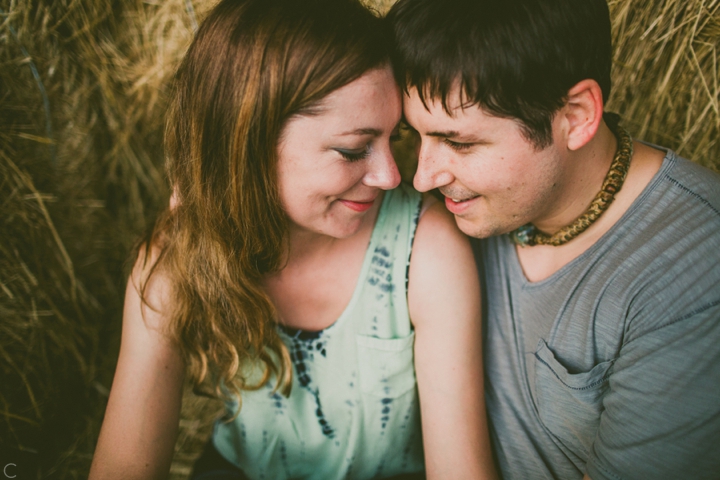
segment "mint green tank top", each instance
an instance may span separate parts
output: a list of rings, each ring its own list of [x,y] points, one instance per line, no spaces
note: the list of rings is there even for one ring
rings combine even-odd
[[[213,433],[214,446],[227,460],[241,468],[250,479],[369,479],[422,471],[424,467],[419,407],[413,360],[414,333],[409,317],[407,301],[407,274],[412,243],[419,216],[421,196],[408,186],[402,185],[385,193],[357,283],[349,304],[333,325],[319,332],[281,329],[279,333],[289,350],[294,367],[291,395],[287,398],[273,391],[274,380],[258,391],[243,391],[241,413],[233,421],[217,420]],[[226,405],[231,416],[237,409],[237,403]]]

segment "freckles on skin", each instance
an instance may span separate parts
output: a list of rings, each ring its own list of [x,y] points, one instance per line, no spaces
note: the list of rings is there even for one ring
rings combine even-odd
[[[390,139],[399,122],[401,114],[401,97],[390,66],[365,72],[361,77],[331,93],[322,100],[316,115],[299,115],[290,119],[284,127],[278,149],[278,184],[281,202],[294,230],[340,238],[345,238],[357,232],[371,208],[365,208],[360,204],[372,202],[373,208],[381,190],[393,187],[392,169],[396,168],[390,152]]]
[[[448,114],[439,102],[430,99],[427,110],[414,88],[404,98],[406,120],[419,133],[422,153],[416,181],[425,189],[438,188],[451,201],[460,200],[462,204],[445,204],[453,212],[461,230],[470,236],[485,237],[508,232],[525,223],[544,218],[551,214],[557,200],[558,185],[562,180],[563,170],[558,150],[552,147],[539,151],[524,136],[521,128],[515,120],[490,115],[477,106],[459,105]],[[470,198],[468,192],[474,192],[477,198]]]

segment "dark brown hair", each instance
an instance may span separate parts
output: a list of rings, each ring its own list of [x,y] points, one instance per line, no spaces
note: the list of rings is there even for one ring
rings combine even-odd
[[[438,98],[449,113],[447,101],[458,84],[467,103],[479,106],[491,114],[517,120],[526,138],[540,149],[552,144],[551,122],[557,110],[565,104],[569,89],[583,79],[594,79],[599,83],[606,102],[611,86],[611,30],[607,0],[398,0],[387,16],[394,29],[396,48],[393,58],[399,82],[406,92],[409,87],[416,87],[423,102],[428,98]]]

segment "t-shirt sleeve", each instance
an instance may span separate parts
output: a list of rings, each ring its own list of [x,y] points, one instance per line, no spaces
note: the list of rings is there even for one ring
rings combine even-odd
[[[587,472],[592,480],[677,479],[683,478],[702,479],[717,479],[720,475],[720,364],[720,299],[667,324],[632,339],[622,347],[609,380],[609,389],[604,398],[599,427],[587,466]]]

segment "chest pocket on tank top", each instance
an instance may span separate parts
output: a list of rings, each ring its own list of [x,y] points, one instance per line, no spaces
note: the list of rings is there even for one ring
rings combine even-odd
[[[598,428],[602,411],[602,399],[608,388],[608,380],[613,361],[607,361],[596,365],[587,372],[571,373],[560,363],[544,341],[540,340],[535,356],[535,384],[536,402],[540,419],[545,426],[563,445],[567,449],[584,463],[587,459]]]
[[[395,398],[414,388],[416,383],[413,362],[414,331],[406,337],[390,339],[383,339],[361,335],[356,336],[358,355],[359,378],[362,392],[368,394],[385,398]]]

